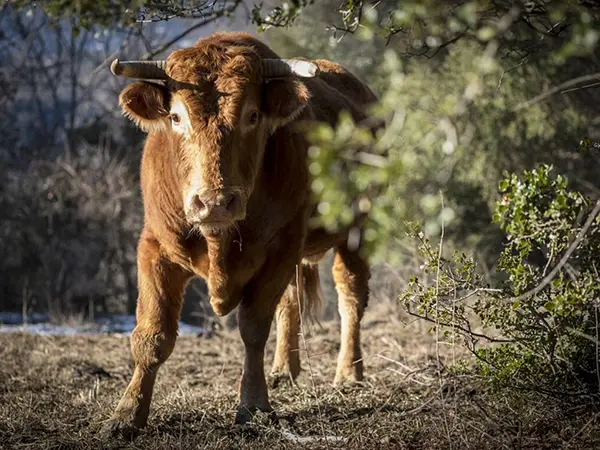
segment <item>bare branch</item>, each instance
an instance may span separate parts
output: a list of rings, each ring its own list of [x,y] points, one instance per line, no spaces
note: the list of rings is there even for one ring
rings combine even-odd
[[[456,329],[469,336],[485,340],[492,343],[507,343],[514,342],[514,340],[498,338],[494,338],[486,335],[474,332],[470,328],[466,328],[460,325],[456,324],[452,324],[445,322],[437,320],[439,319],[432,318],[426,315],[421,315],[407,309],[406,312],[410,315],[422,319],[440,326]]]
[[[214,12],[209,16],[204,17],[202,21],[197,23],[190,27],[159,47],[159,48],[145,54],[141,59],[146,60],[151,59],[166,50],[189,34],[198,29],[221,18],[234,12],[242,2],[242,0],[236,0],[232,5],[217,12]]]
[[[600,72],[595,73],[577,77],[562,83],[552,88],[529,100],[521,103],[512,109],[513,112],[515,112],[525,108],[527,108],[557,93],[571,92],[569,90],[562,92],[564,88],[565,89],[578,84],[591,81],[600,81]],[[583,89],[584,87],[580,88]]]

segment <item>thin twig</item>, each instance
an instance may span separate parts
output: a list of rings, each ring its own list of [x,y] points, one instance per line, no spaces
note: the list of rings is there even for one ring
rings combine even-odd
[[[296,272],[297,298],[300,321],[300,336],[302,340],[305,352],[307,356],[307,363],[313,392],[315,397],[319,419],[319,423],[324,437],[326,437],[326,432],[323,420],[322,412],[320,407],[320,403],[311,362],[311,356],[308,350],[307,342],[305,337],[303,316],[302,311],[302,301],[304,293],[304,282],[303,280],[302,265],[297,263],[296,268]],[[328,439],[325,440],[327,448],[329,448]]]
[[[562,83],[550,89],[531,99],[521,103],[512,109],[513,112],[515,112],[525,108],[527,108],[557,93],[562,91],[563,89],[571,87],[584,82],[600,80],[600,72],[595,73],[577,77]]]
[[[596,83],[589,84],[579,87],[569,89],[559,92],[562,94],[563,94],[574,91],[581,90],[596,86],[600,85],[600,82],[594,82]]]
[[[568,445],[564,448],[570,448],[570,444],[574,441],[574,439],[578,436],[593,422],[597,419],[600,413],[596,413],[585,425],[576,433],[573,435],[567,444]]]
[[[427,381],[434,381],[434,379],[420,373],[426,369],[413,369],[391,358],[385,356],[381,354],[376,354],[372,356],[378,357],[384,360],[395,364],[409,371],[408,373],[400,373],[407,377],[414,374],[418,375]]]
[[[436,334],[436,341],[435,345],[436,349],[436,358],[437,364],[436,364],[438,379],[440,387],[440,393],[442,412],[444,419],[444,425],[448,440],[448,442],[452,447],[450,433],[447,416],[445,408],[442,377],[441,374],[441,360],[439,350],[439,285],[443,244],[445,229],[443,217],[442,219],[441,224],[441,231],[438,251],[437,260],[437,267],[435,284],[436,306],[435,312]],[[441,207],[443,210],[444,205],[442,192],[440,190],[441,203]]]
[[[434,319],[426,315],[421,315],[417,313],[407,310],[407,314],[417,318],[425,320],[432,323],[438,324],[444,327],[453,327],[458,330],[468,335],[476,338],[483,339],[491,343],[507,343],[514,342],[514,340],[508,339],[495,338],[482,334],[473,331],[456,324],[452,324]]]
[[[498,82],[498,83],[496,91],[497,93],[500,89],[504,76],[511,71],[512,71],[522,66],[527,60],[529,56],[529,55],[522,59],[520,63],[503,71]]]
[[[600,358],[599,349],[599,332],[598,327],[599,323],[598,318],[598,300],[597,297],[594,301],[595,322],[596,338],[595,346],[596,354],[596,373],[598,385],[598,389],[600,389],[600,365],[599,356]]]

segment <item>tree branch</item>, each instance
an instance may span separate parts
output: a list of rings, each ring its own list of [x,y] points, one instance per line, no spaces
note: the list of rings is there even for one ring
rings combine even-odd
[[[202,21],[188,28],[167,42],[162,45],[157,49],[145,54],[141,59],[148,60],[163,52],[183,38],[194,31],[210,23],[214,22],[218,19],[234,12],[242,2],[242,0],[236,0],[232,5],[217,12],[213,12],[209,17],[207,17]]]
[[[562,83],[550,89],[531,99],[521,103],[512,109],[512,112],[515,112],[525,108],[527,108],[557,93],[562,91],[563,89],[571,87],[581,83],[592,81],[600,81],[600,72],[595,73],[577,77]],[[571,91],[567,90],[562,93]]]
[[[456,323],[452,324],[434,319],[426,315],[422,315],[414,312],[406,308],[406,312],[410,315],[427,321],[443,327],[452,328],[460,331],[467,336],[483,339],[491,343],[510,343],[515,341],[510,339],[495,338],[482,334],[473,331],[469,328],[466,328]]]

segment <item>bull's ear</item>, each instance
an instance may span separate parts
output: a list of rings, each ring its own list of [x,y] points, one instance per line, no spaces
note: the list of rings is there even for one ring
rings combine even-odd
[[[123,110],[123,114],[133,121],[141,129],[147,132],[164,130],[168,126],[169,106],[169,91],[164,87],[153,83],[137,82],[126,87],[119,96],[119,103]]]
[[[265,114],[271,125],[271,130],[274,131],[278,128],[288,123],[297,117],[307,105],[310,98],[310,92],[304,83],[292,78],[286,78],[284,79],[271,80],[265,83]]]

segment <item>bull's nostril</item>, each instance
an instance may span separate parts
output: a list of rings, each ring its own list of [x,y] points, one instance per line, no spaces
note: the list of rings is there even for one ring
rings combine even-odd
[[[230,220],[234,216],[239,208],[235,195],[214,190],[210,191],[208,190],[205,192],[201,192],[195,195],[188,207],[190,216],[193,220],[217,222]]]
[[[225,201],[225,207],[228,211],[232,211],[234,209],[235,205],[235,196],[232,194],[231,193]]]
[[[206,204],[204,203],[200,197],[201,196],[196,195],[194,198],[194,206],[201,215],[202,215],[206,214],[207,210]]]

